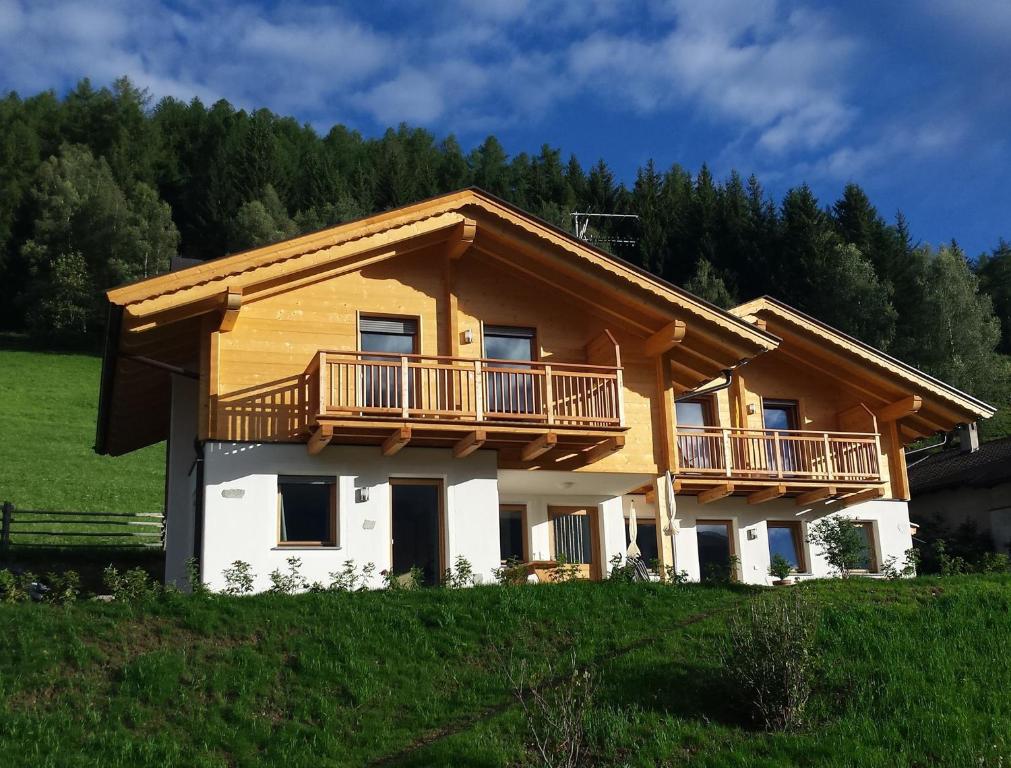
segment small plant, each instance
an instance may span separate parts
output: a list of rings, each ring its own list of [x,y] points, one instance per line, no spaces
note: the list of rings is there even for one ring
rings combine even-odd
[[[208,594],[209,590],[206,584],[201,580],[199,560],[195,557],[189,557],[184,564],[184,569],[191,594],[195,596],[200,596]]]
[[[29,573],[17,575],[7,569],[2,569],[0,573],[0,600],[5,603],[16,603],[29,601],[31,594],[31,585],[35,577]]]
[[[277,594],[291,595],[307,589],[309,585],[306,579],[302,576],[300,571],[302,563],[300,558],[292,556],[286,560],[288,567],[287,573],[276,569],[269,574],[271,584],[270,591]]]
[[[882,565],[881,572],[886,579],[895,580],[916,575],[916,570],[919,556],[918,551],[914,548],[910,548],[905,552],[902,560],[893,555],[886,558]]]
[[[127,603],[137,603],[152,599],[161,593],[160,585],[152,579],[144,569],[137,567],[121,573],[116,567],[110,564],[103,570],[103,583],[105,587],[113,596],[115,600]]]
[[[821,548],[821,554],[840,577],[847,578],[851,570],[860,566],[868,556],[867,547],[856,526],[849,518],[836,516],[824,518],[812,524],[808,530],[808,541],[813,545]]]
[[[621,553],[617,553],[610,558],[609,563],[610,567],[609,571],[608,580],[613,582],[622,583],[630,583],[635,581],[635,562],[631,559],[624,557]]]
[[[977,564],[977,572],[986,574],[1003,573],[1008,572],[1011,562],[1007,554],[987,551],[981,555]]]
[[[788,595],[778,593],[754,600],[731,617],[728,637],[721,651],[722,667],[726,670],[732,687],[742,698],[743,707],[753,719],[768,730],[791,730],[803,725],[805,709],[811,692],[816,660],[813,642],[816,626],[816,615],[798,591],[789,590]]]
[[[580,570],[578,565],[569,561],[564,554],[558,554],[556,558],[556,564],[550,569],[549,576],[550,580],[554,583],[561,583],[573,581],[579,578],[580,574]]]
[[[357,572],[354,560],[346,560],[340,570],[329,574],[331,581],[326,590],[333,592],[345,592],[360,591],[368,588],[369,583],[375,570],[375,564],[371,562],[365,564],[361,569],[361,573]]]
[[[493,569],[493,574],[497,582],[502,585],[522,585],[527,583],[529,575],[533,572],[531,565],[515,558],[510,558],[499,568]]]
[[[420,588],[424,583],[424,572],[419,566],[413,566],[407,573],[397,574],[390,570],[381,572],[385,582],[386,589],[393,591],[404,590],[412,590]]]
[[[690,579],[688,572],[685,570],[677,571],[674,565],[669,565],[664,568],[664,578],[663,583],[674,586],[683,585],[689,583]]]
[[[947,542],[943,539],[937,539],[934,543],[934,556],[938,565],[939,572],[943,576],[951,576],[969,573],[971,569],[968,561],[962,556],[949,554],[947,550]]]
[[[48,590],[44,595],[47,602],[63,605],[71,604],[76,601],[80,592],[80,576],[75,570],[68,570],[61,573],[50,572],[47,576]]]
[[[589,671],[578,669],[574,654],[571,658],[571,672],[559,680],[549,664],[542,684],[532,680],[526,659],[515,665],[511,660],[504,664],[504,672],[508,685],[522,709],[526,723],[541,762],[547,768],[574,768],[584,764],[586,739],[585,721],[594,699],[595,682]]]
[[[464,556],[460,555],[455,560],[453,568],[447,568],[444,575],[444,583],[447,587],[456,589],[471,586],[475,583],[475,577],[471,563]]]
[[[255,577],[249,563],[239,560],[235,560],[229,568],[224,569],[223,576],[225,583],[224,593],[233,596],[249,594],[253,592]]]
[[[791,576],[793,572],[793,568],[790,562],[782,555],[777,553],[772,557],[769,572],[773,576],[780,581],[787,581]]]

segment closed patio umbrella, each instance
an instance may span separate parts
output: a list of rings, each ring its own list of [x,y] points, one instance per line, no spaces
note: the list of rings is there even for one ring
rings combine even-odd
[[[634,503],[633,500],[630,504],[628,527],[629,544],[626,553],[626,557],[630,559],[640,557],[641,553],[637,543],[637,521]]]

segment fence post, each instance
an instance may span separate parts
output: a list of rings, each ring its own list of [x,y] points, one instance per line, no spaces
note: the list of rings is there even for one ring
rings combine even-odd
[[[10,530],[12,519],[12,515],[15,509],[14,505],[8,501],[4,501],[2,508],[2,522],[0,522],[0,553],[6,556],[9,550],[10,542]]]

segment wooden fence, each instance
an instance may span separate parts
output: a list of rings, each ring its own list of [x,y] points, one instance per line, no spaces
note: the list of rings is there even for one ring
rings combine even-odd
[[[34,510],[17,509],[11,502],[4,502],[0,519],[0,552],[6,553],[13,547],[73,547],[162,548],[164,540],[164,513],[98,512]]]

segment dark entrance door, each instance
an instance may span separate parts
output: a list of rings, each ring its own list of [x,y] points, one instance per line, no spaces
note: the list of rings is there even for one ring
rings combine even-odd
[[[398,576],[409,572],[414,567],[420,568],[423,574],[422,582],[429,586],[438,584],[442,573],[441,542],[441,518],[442,492],[441,481],[411,480],[394,480],[391,485],[392,503],[392,556],[393,572]]]
[[[733,549],[731,538],[732,524],[728,521],[696,521],[696,528],[700,574],[702,581],[726,581],[732,577],[731,560]]]

